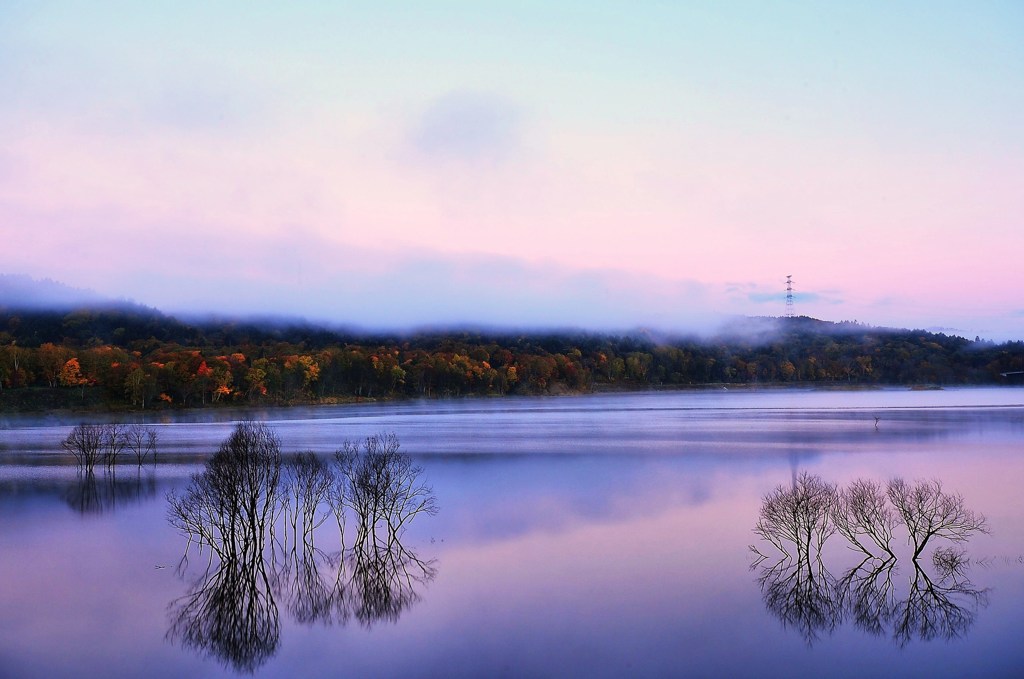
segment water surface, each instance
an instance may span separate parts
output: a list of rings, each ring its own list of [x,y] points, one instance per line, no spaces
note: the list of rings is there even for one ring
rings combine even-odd
[[[76,421],[18,416],[0,422],[0,676],[167,676],[360,676],[1016,676],[1024,667],[1018,632],[1024,619],[1024,389],[970,389],[914,392],[729,391],[411,402],[261,411],[203,411],[148,420],[159,433],[158,463],[83,478],[58,444]],[[415,519],[401,543],[434,571],[412,583],[412,597],[397,610],[354,598],[330,615],[312,615],[309,580],[297,579],[302,561],[287,570],[281,560],[270,593],[278,610],[275,644],[250,667],[239,666],[223,649],[195,647],[174,631],[176,613],[209,562],[194,555],[179,569],[187,540],[166,521],[168,491],[182,492],[241,417],[265,420],[279,434],[286,456],[309,449],[327,457],[343,443],[383,431],[394,432],[420,465],[440,504],[440,513]],[[857,479],[936,478],[987,519],[991,534],[974,536],[965,546],[969,581],[986,595],[952,634],[911,633],[898,639],[890,620],[871,632],[842,610],[810,634],[774,608],[751,546],[767,551],[753,531],[764,496],[804,471],[841,486]],[[324,537],[306,572],[332,583],[347,566],[337,544]],[[895,538],[901,558],[890,575],[898,600],[910,593],[915,572],[901,532]],[[831,542],[823,564],[837,581],[857,560],[842,544]]]

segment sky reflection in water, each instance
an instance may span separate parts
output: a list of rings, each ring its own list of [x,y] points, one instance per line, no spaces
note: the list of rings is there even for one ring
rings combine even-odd
[[[1024,410],[1008,406],[1024,401],[1019,389],[936,392],[684,394],[394,404],[267,412],[287,454],[301,449],[331,452],[343,441],[384,430],[397,432],[404,449],[416,455],[441,507],[439,515],[416,520],[401,542],[437,570],[396,619],[373,625],[324,624],[280,614],[280,638],[271,655],[256,669],[257,676],[317,675],[508,675],[878,676],[882,675],[1005,676],[1024,666],[1015,631],[1024,620],[1024,504],[1018,491],[1024,479]],[[54,447],[68,427],[8,419],[0,430],[0,577],[0,667],[4,676],[71,676],[101,672],[155,676],[233,676],[233,667],[167,640],[172,604],[188,592],[197,571],[175,573],[186,542],[166,521],[166,490],[183,488],[232,428],[222,413],[200,414],[189,422],[160,423],[161,463],[142,472],[119,469],[115,483],[97,471],[94,487],[80,482],[73,468],[59,466]],[[988,596],[961,637],[950,641],[874,635],[848,621],[820,631],[812,645],[768,607],[749,546],[763,496],[802,470],[842,486],[857,478],[937,478],[987,517],[992,532],[969,542],[970,581]],[[835,544],[827,564],[836,583],[859,559]],[[893,580],[905,595],[916,572],[905,557],[896,567]],[[336,573],[336,548],[325,543],[319,562],[326,579]]]

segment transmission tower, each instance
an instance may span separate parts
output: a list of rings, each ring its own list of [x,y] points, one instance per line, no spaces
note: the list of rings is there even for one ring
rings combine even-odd
[[[794,314],[793,283],[791,275],[786,275],[786,311],[785,316],[788,318],[793,318]]]

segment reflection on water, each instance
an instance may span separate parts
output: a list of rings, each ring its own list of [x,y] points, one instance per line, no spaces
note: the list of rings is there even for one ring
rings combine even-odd
[[[252,672],[275,654],[279,642],[280,626],[278,608],[272,595],[265,563],[259,554],[243,547],[238,553],[230,551],[195,581],[185,596],[171,604],[169,638],[178,640],[185,646],[215,657],[241,671]]]
[[[278,438],[263,424],[242,422],[182,495],[169,495],[168,519],[189,540],[179,571],[187,572],[191,544],[210,552],[208,564],[184,596],[171,603],[168,638],[221,661],[238,671],[253,672],[277,652],[280,640],[279,601],[298,624],[346,625],[353,617],[366,628],[378,622],[397,622],[401,613],[421,599],[418,590],[436,576],[436,568],[403,545],[400,538],[411,521],[420,514],[435,514],[438,508],[432,490],[420,480],[422,470],[400,451],[395,435],[379,435],[367,438],[361,447],[347,442],[330,463],[312,454],[302,454],[283,465]],[[338,550],[329,553],[318,546],[320,528],[333,517],[337,526]],[[355,516],[354,538],[347,547],[345,534],[349,512]]]
[[[795,629],[809,646],[847,621],[869,634],[890,636],[900,648],[914,640],[953,639],[963,637],[974,623],[979,610],[988,605],[988,589],[978,589],[968,578],[971,561],[965,550],[951,545],[939,546],[932,554],[930,575],[920,558],[929,542],[936,538],[963,545],[975,534],[988,532],[986,517],[968,508],[960,494],[946,492],[938,480],[907,482],[900,478],[891,479],[885,487],[871,479],[857,479],[842,490],[806,472],[795,477],[790,487],[780,486],[764,497],[754,533],[773,546],[779,556],[774,562],[755,546],[757,577],[766,608],[788,628]],[[836,579],[826,565],[825,544],[836,532],[846,539],[846,546],[862,554],[862,560]],[[900,560],[891,543],[898,528],[904,531],[912,551],[908,560],[913,570],[905,587],[897,586]]]
[[[221,513],[249,494],[243,481],[212,485],[181,532],[167,522],[166,490],[181,501],[213,479],[231,480],[230,466],[206,466],[235,427],[225,411],[205,421],[148,421],[159,436],[159,459],[148,456],[136,481],[137,453],[125,447],[110,478],[101,459],[91,480],[60,444],[78,420],[26,424],[0,419],[0,676],[135,676],[327,676],[341,668],[355,676],[718,676],[741,677],[846,676],[1019,677],[1024,653],[1017,637],[1024,594],[1023,409],[1024,391],[925,393],[621,394],[583,398],[373,404],[265,412],[285,443],[272,501]],[[401,468],[366,464],[359,471],[334,454],[340,441],[394,430],[444,501],[444,512],[428,520],[406,519],[420,504],[391,505],[377,480],[402,477]],[[909,508],[930,497],[969,526],[967,508],[984,509],[991,532],[960,543],[922,528],[916,547],[906,520],[889,497],[889,478],[942,477],[941,491],[908,481],[902,494]],[[799,499],[782,494],[762,537],[750,535],[764,499],[778,483],[791,492],[794,478],[808,489]],[[752,540],[766,557],[750,572],[742,555]],[[797,537],[777,539],[787,552],[772,545],[775,525]],[[115,509],[81,515],[72,506]],[[405,483],[405,497],[430,498]],[[995,407],[970,408],[967,397]]]
[[[155,474],[139,468],[133,472],[119,472],[109,470],[97,476],[93,471],[79,473],[77,482],[69,486],[64,496],[65,501],[71,508],[80,513],[100,513],[147,500],[155,496],[157,487]]]

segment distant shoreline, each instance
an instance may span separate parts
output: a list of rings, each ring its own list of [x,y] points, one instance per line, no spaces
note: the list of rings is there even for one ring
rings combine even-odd
[[[87,399],[85,404],[75,403],[79,398],[66,392],[60,395],[67,398],[63,404],[46,406],[38,399],[32,399],[12,408],[11,404],[26,389],[4,390],[0,395],[0,416],[47,414],[54,417],[67,418],[80,415],[156,415],[170,413],[211,413],[235,410],[267,409],[282,410],[327,406],[409,402],[413,401],[478,400],[513,399],[537,397],[557,398],[590,395],[617,394],[641,394],[675,392],[707,392],[804,391],[837,392],[894,391],[934,391],[950,389],[1022,388],[1024,385],[915,385],[763,383],[753,384],[712,383],[701,385],[660,385],[643,388],[627,385],[597,385],[589,390],[557,390],[545,393],[435,395],[431,396],[329,397],[321,399],[299,399],[286,402],[272,401],[247,403],[233,402],[210,403],[203,405],[166,405],[153,408],[112,407],[108,404]],[[32,389],[38,391],[60,392],[61,390]]]

